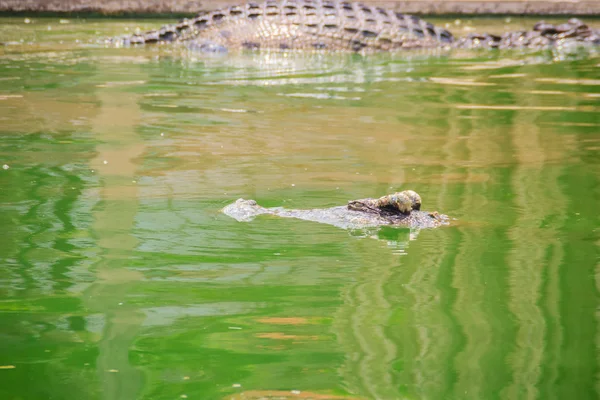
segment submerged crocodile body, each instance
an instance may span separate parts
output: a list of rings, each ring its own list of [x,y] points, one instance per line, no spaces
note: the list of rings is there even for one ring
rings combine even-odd
[[[541,22],[529,31],[510,32],[500,36],[487,34],[471,34],[458,40],[447,30],[433,25],[417,17],[403,14],[387,9],[347,1],[327,0],[268,0],[262,4],[252,2],[219,10],[201,13],[190,19],[184,19],[177,24],[165,26],[157,30],[118,39],[114,42],[120,45],[177,42],[184,43],[190,48],[213,52],[222,52],[235,49],[314,50],[361,52],[392,51],[401,49],[424,48],[541,48],[560,45],[583,44],[600,45],[600,31],[591,29],[576,18],[557,26]]]
[[[267,214],[281,217],[294,218],[323,223],[346,229],[359,229],[383,226],[389,226],[404,227],[413,229],[432,228],[448,224],[448,217],[434,212],[421,211],[421,198],[416,192],[408,190],[376,199],[367,198],[351,201],[345,206],[339,206],[325,209],[291,210],[280,207],[266,208],[259,205],[253,200],[239,199],[222,210],[225,214],[239,221],[244,222],[252,220],[258,215]]]

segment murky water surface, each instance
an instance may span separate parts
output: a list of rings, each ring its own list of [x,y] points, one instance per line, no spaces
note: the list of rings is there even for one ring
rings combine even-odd
[[[599,351],[598,289],[600,104],[600,58],[547,53],[414,54],[371,57],[249,53],[210,57],[165,49],[108,49],[88,42],[95,37],[159,25],[163,21],[79,20],[4,18],[0,21],[0,214],[0,399],[283,399],[593,399],[598,397]],[[313,222],[265,217],[241,224],[218,211],[239,197],[252,198],[265,206],[328,207],[409,188],[422,194],[425,209],[446,213],[454,219],[449,227],[417,232],[389,228],[373,232],[349,231]],[[475,26],[505,30],[504,20],[448,21],[459,33]],[[511,27],[532,21],[513,20]]]

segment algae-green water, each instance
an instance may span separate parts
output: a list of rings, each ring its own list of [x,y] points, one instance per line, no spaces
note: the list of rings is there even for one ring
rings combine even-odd
[[[5,400],[170,399],[596,399],[599,395],[598,245],[599,241],[600,57],[556,52],[431,52],[362,56],[262,52],[209,56],[168,48],[110,48],[97,43],[96,38],[161,25],[162,21],[103,20],[7,17],[0,19],[0,351],[0,398]],[[348,231],[320,223],[261,216],[250,222],[237,222],[219,210],[239,198],[253,198],[266,207],[314,208],[338,206],[352,199],[379,196],[406,188],[421,193],[424,209],[450,215],[451,225],[419,232],[393,228]],[[509,20],[440,21],[463,33],[490,25],[501,31]],[[510,26],[532,22],[512,19]]]

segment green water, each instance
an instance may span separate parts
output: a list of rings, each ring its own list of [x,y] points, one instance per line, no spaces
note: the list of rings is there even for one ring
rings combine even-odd
[[[234,54],[223,57],[207,57],[162,49],[106,49],[88,41],[136,27],[133,21],[40,19],[2,18],[0,26],[0,178],[0,399],[8,399],[403,399],[597,399],[599,394],[598,246],[599,242],[600,58],[541,54],[420,54],[366,57],[283,54]],[[239,197],[256,199],[262,206],[328,207],[409,188],[421,193],[426,210],[437,210],[453,217],[452,226],[418,232],[389,228],[374,232],[348,231],[313,222],[265,217],[241,224],[218,211]],[[162,22],[144,21],[142,29]],[[487,27],[488,19],[471,22]]]

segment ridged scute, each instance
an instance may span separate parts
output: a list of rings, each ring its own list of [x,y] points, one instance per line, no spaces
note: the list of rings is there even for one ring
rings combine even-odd
[[[571,19],[567,23],[556,26],[543,22],[536,24],[532,30],[511,32],[500,35],[474,33],[457,40],[446,30],[435,26],[417,17],[396,12],[392,10],[343,0],[269,0],[259,3],[251,2],[214,11],[201,13],[190,19],[185,19],[174,25],[165,26],[157,30],[117,40],[119,44],[136,44],[182,42],[190,47],[210,51],[224,51],[232,49],[273,49],[280,50],[293,49],[327,51],[351,51],[358,52],[391,51],[400,49],[449,47],[456,48],[543,48],[553,46],[567,46],[571,43],[600,45],[600,33],[576,19]]]
[[[275,49],[324,49],[332,51],[384,51],[402,48],[431,48],[451,44],[453,40],[452,34],[417,17],[398,13],[391,10],[347,1],[319,0],[270,0],[260,3],[251,2],[214,11],[201,13],[190,19],[185,19],[173,26],[166,26],[158,30],[132,36],[126,42],[133,44],[182,41],[202,46],[208,43],[228,48]]]
[[[571,43],[585,43],[595,45],[600,44],[600,34],[597,30],[593,30],[577,18],[570,18],[568,22],[557,26],[541,21],[536,24],[531,31],[518,31],[508,32],[502,35],[479,34],[473,33],[456,41],[454,47],[474,49],[472,48],[498,48],[502,49],[519,48],[532,48],[536,49],[550,47],[560,45],[567,45]]]

